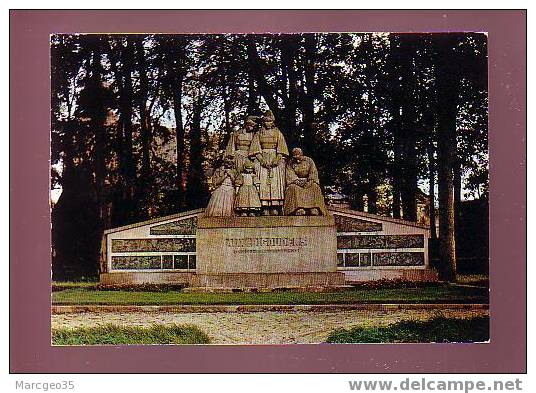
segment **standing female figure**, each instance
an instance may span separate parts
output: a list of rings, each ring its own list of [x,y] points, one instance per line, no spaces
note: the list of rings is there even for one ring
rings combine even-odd
[[[245,165],[250,163],[249,154],[250,146],[256,130],[257,129],[256,116],[248,116],[245,121],[244,128],[241,129],[232,133],[224,153],[226,157],[233,157],[235,168],[238,173],[242,173]]]
[[[274,124],[275,119],[271,111],[266,111],[263,117],[263,125],[259,131],[255,133],[251,142],[249,153],[250,157],[255,158],[256,173],[259,179],[260,183],[259,193],[261,202],[263,215],[277,215],[282,214],[282,208],[284,201],[285,179],[285,161],[289,154],[285,139],[282,133]]]

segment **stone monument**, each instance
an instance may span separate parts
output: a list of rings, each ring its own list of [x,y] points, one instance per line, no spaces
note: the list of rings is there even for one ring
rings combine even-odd
[[[261,117],[247,116],[243,128],[233,133],[212,176],[213,192],[206,208],[188,211],[106,230],[103,235],[101,251],[101,285],[182,284],[190,290],[267,290],[279,288],[333,288],[365,281],[396,279],[412,281],[437,281],[437,274],[430,266],[428,251],[429,228],[412,222],[365,213],[331,205],[326,208],[315,163],[296,146],[289,152],[283,131],[276,127],[273,114],[268,111]]]
[[[197,261],[196,286],[213,288],[290,287],[330,287],[344,285],[344,275],[337,271],[337,242],[335,221],[326,209],[320,187],[317,169],[312,159],[303,155],[301,148],[294,148],[290,158],[283,132],[275,126],[273,114],[268,110],[262,118],[262,124],[255,126],[256,117],[249,116],[246,120],[245,128],[232,135],[224,155],[223,166],[214,172],[213,182],[216,186],[205,213],[199,217],[196,234],[197,244]]]

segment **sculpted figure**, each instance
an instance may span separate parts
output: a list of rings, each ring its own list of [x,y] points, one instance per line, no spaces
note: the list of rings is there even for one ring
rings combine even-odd
[[[287,187],[285,192],[284,211],[284,215],[326,215],[327,212],[319,184],[319,179],[317,170],[315,164],[311,158],[304,156],[301,148],[294,148],[292,151],[292,157],[287,164],[286,171],[286,181]]]
[[[234,132],[231,136],[225,151],[225,156],[232,156],[234,160],[235,168],[239,174],[242,172],[245,164],[249,162],[249,151],[252,140],[257,127],[257,116],[248,116],[245,121],[244,128]]]
[[[254,171],[254,167],[251,162],[247,162],[244,167],[242,173],[238,175],[238,182],[240,185],[235,200],[235,210],[238,216],[255,216],[259,214],[261,210],[261,202],[259,198],[259,189],[260,181]]]
[[[223,165],[216,169],[212,177],[213,185],[216,187],[211,196],[205,212],[206,216],[219,217],[232,216],[234,215],[235,183],[238,173],[233,167],[234,165],[232,157],[226,157],[223,161]]]
[[[284,200],[285,180],[285,160],[288,155],[288,149],[283,135],[279,129],[274,125],[275,119],[271,111],[266,111],[263,117],[263,125],[259,131],[255,133],[250,146],[249,157],[255,157],[256,173],[260,181],[260,187],[259,191],[263,215],[277,215],[281,213]]]

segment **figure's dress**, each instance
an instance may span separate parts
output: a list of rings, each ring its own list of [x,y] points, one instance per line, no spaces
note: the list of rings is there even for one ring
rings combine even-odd
[[[236,176],[235,170],[225,170],[222,168],[218,168],[215,172],[212,178],[212,183],[218,187],[213,192],[210,200],[207,206],[205,213],[208,216],[217,217],[232,216],[234,204],[235,194],[234,179]]]
[[[322,215],[326,215],[327,211],[319,184],[318,172],[313,160],[308,157],[304,157],[304,160],[298,163],[292,160],[288,163],[286,170],[286,180],[287,186],[285,196],[284,208],[283,210],[285,215],[289,215],[294,214],[297,209],[307,209],[318,208]],[[301,187],[294,182],[298,179],[310,180],[310,187]]]
[[[284,136],[278,128],[274,127],[270,129],[263,128],[254,134],[250,147],[250,157],[261,154],[264,162],[268,164],[274,163],[279,153],[282,157],[277,166],[270,168],[263,167],[259,161],[255,159],[255,171],[260,181],[260,188],[259,193],[262,206],[279,206],[283,205],[285,188],[285,160],[289,153]]]
[[[255,174],[251,173],[243,173],[240,175],[242,184],[239,189],[235,201],[235,209],[238,211],[242,211],[259,210],[261,207],[261,202],[259,198],[259,194],[255,184],[259,184],[259,180]]]
[[[249,161],[249,151],[252,140],[254,136],[254,132],[249,132],[245,129],[241,129],[241,130],[233,132],[230,138],[225,151],[225,156],[232,156],[234,159],[235,167],[238,173],[242,173],[244,167]]]

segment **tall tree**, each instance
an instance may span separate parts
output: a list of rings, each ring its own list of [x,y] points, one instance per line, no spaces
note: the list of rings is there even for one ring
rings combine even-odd
[[[175,125],[176,165],[176,170],[177,204],[180,209],[184,207],[185,200],[185,183],[186,181],[184,172],[186,160],[185,130],[183,120],[183,94],[184,84],[188,67],[187,63],[186,50],[188,43],[186,36],[180,35],[179,36],[165,37],[160,37],[160,48],[163,52],[167,74],[165,81],[171,95]]]
[[[136,161],[134,155],[134,130],[133,119],[134,93],[132,75],[135,69],[134,36],[128,35],[124,37],[110,37],[108,51],[111,67],[118,92],[118,112],[119,116],[117,136],[117,149],[119,164],[119,171],[118,188],[113,206],[112,224],[116,226],[124,225],[137,219],[135,196],[136,174]]]
[[[188,170],[187,193],[187,201],[189,209],[203,207],[207,204],[207,190],[203,167],[203,132],[202,125],[203,97],[195,94],[192,106],[192,118],[190,128],[190,149],[189,153],[190,159]]]
[[[438,185],[439,195],[439,249],[440,259],[439,270],[440,278],[447,281],[456,281],[456,260],[454,194],[454,182],[453,169],[456,152],[456,127],[458,96],[460,82],[458,73],[455,49],[459,42],[459,36],[455,34],[441,34],[433,37],[436,48],[437,57],[436,70],[436,82],[438,102]]]
[[[139,80],[138,95],[137,100],[140,126],[141,152],[141,172],[138,181],[138,190],[139,210],[141,218],[148,218],[150,206],[151,170],[151,130],[150,113],[148,108],[149,90],[149,83],[148,72],[149,64],[144,45],[145,39],[138,37],[135,42],[137,70]]]

